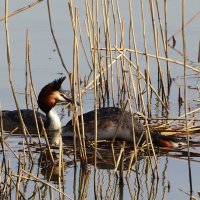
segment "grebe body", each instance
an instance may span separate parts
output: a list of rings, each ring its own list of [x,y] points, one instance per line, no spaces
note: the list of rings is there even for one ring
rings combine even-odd
[[[145,129],[143,125],[134,117],[133,116],[134,128],[132,126],[132,117],[130,113],[126,111],[123,113],[122,109],[121,109],[117,107],[105,107],[103,108],[97,109],[97,130],[98,128],[97,139],[100,140],[112,140],[116,135],[116,139],[119,139],[127,141],[133,141],[133,129],[135,133],[135,138],[137,142]],[[90,140],[94,140],[95,138],[95,125],[94,127],[95,121],[94,122],[95,116],[95,111],[91,111],[84,114],[83,113],[84,125],[84,130],[86,139]],[[64,137],[72,137],[73,135],[73,127],[72,120],[70,120],[65,127],[62,128]],[[79,116],[79,124],[81,121],[81,116]]]
[[[129,142],[133,142],[133,138],[135,137],[136,144],[139,140],[141,142],[145,141],[146,134],[144,133],[146,129],[138,120],[134,115],[132,119],[131,113],[126,111],[122,111],[122,109],[115,107],[106,107],[97,109],[97,140],[112,140],[113,138]],[[177,148],[182,147],[180,146],[185,146],[186,143],[177,138],[172,137],[163,135],[157,132],[152,132],[151,135],[153,144],[160,147]],[[95,110],[83,114],[84,126],[85,138],[89,140],[95,140]],[[74,137],[74,128],[71,119],[66,126],[62,127],[63,137]],[[81,131],[81,116],[78,116],[79,120],[80,128]],[[131,122],[133,118],[133,123]]]

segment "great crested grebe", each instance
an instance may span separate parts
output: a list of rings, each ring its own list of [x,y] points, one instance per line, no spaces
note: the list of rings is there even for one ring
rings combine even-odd
[[[134,129],[132,127],[132,118],[130,113],[126,111],[123,113],[122,109],[115,107],[108,107],[104,108],[97,109],[97,118],[98,136],[98,140],[112,140],[116,132],[116,139],[128,141],[133,141],[133,130],[134,130],[136,142],[139,140],[145,130],[145,128],[134,116],[133,120],[134,124]],[[62,90],[61,86],[66,77],[62,77],[50,83],[43,87],[39,94],[38,99],[38,103],[39,107],[46,115],[37,112],[37,117],[42,117],[44,120],[46,129],[54,131],[58,130],[62,130],[62,135],[65,137],[74,137],[73,129],[72,120],[69,121],[65,127],[61,127],[60,119],[56,112],[53,108],[59,102],[72,102],[72,99]],[[94,125],[95,111],[91,111],[84,114],[83,113],[85,135],[87,140],[94,140],[95,136]],[[160,133],[152,133],[152,139],[154,144],[158,146],[169,147],[178,147],[180,143],[177,139],[159,134]],[[33,111],[29,110],[21,110],[24,121],[26,125],[35,125],[33,115]],[[12,120],[19,123],[17,111],[3,111],[3,121],[7,120],[11,123]],[[79,115],[79,122],[81,122],[80,117]]]
[[[36,112],[36,115],[39,127],[40,129],[41,125],[40,122],[40,118],[42,118],[44,122],[45,126],[46,129],[51,130],[57,130],[61,129],[61,123],[59,118],[57,114],[54,110],[53,107],[59,102],[71,102],[71,99],[61,87],[62,84],[66,77],[62,77],[44,86],[41,90],[38,97],[38,104],[40,108],[45,114],[39,113],[41,112]],[[12,111],[5,110],[2,113],[3,123],[3,127],[5,131],[10,131],[17,127],[21,130],[20,125],[20,121],[18,113],[17,109]],[[36,129],[33,110],[27,109],[20,109],[21,112],[23,120],[27,128],[30,132],[34,132]]]
[[[135,139],[136,143],[139,141],[144,141],[146,136],[144,132],[146,129],[137,119],[136,117],[133,117],[133,126],[132,123],[132,116],[130,112],[125,111],[123,112],[121,108],[115,107],[107,107],[103,108],[97,109],[97,125],[98,129],[97,140],[111,140],[114,138],[130,142],[133,142],[133,129],[134,131]],[[157,146],[162,147],[177,148],[185,144],[178,139],[173,137],[162,135],[157,132],[153,132],[151,135],[153,143]],[[95,140],[95,131],[94,124],[95,112],[91,111],[83,114],[85,135],[86,139],[91,140]],[[63,137],[73,137],[73,132],[74,128],[71,119],[66,126],[62,127]],[[81,121],[81,116],[78,116],[80,123]],[[133,127],[134,124],[134,129]]]

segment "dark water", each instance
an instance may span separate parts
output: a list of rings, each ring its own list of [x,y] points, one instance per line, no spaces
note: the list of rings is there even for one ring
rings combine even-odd
[[[126,169],[124,173],[124,186],[119,184],[119,178],[114,173],[112,165],[109,161],[110,151],[102,152],[103,156],[108,156],[108,161],[99,164],[95,174],[92,159],[87,173],[83,172],[78,161],[77,168],[74,167],[72,149],[71,145],[72,141],[67,141],[64,146],[65,152],[71,156],[64,155],[66,163],[63,182],[64,192],[73,199],[83,198],[88,199],[95,199],[95,189],[99,199],[189,199],[188,193],[190,189],[189,184],[188,165],[186,153],[180,152],[170,152],[162,151],[158,156],[158,171],[159,177],[153,178],[152,170],[148,166],[148,156],[144,154],[138,161],[139,173],[138,177],[140,188],[138,188],[136,173],[133,171],[130,176],[126,179]],[[9,19],[9,26],[12,70],[13,81],[17,94],[18,101],[21,108],[25,108],[25,98],[24,94],[25,80],[25,55],[26,31],[29,30],[30,44],[30,58],[34,85],[37,95],[43,85],[66,73],[63,68],[50,32],[47,8],[47,3],[44,1],[33,7]],[[51,8],[54,30],[66,65],[71,72],[73,61],[73,34],[67,1],[51,1]],[[6,47],[5,28],[4,21],[0,21],[0,101],[2,109],[15,109],[15,104],[12,95],[8,79],[8,73],[6,51]],[[186,27],[186,40],[188,64],[200,67],[197,63],[200,29],[199,30],[200,19],[198,16],[193,22]],[[180,114],[184,114],[184,109],[182,105],[179,114],[178,103],[178,77],[180,77],[181,86],[183,86],[183,67],[171,63],[172,76],[173,80],[169,98],[169,117],[176,117]],[[38,175],[42,180],[46,181],[58,188],[58,178],[56,174],[56,167],[48,166],[40,164],[41,153],[38,149],[33,147],[35,162],[31,174]],[[168,38],[181,28],[181,1],[175,1],[171,0],[166,2],[168,3]],[[20,188],[24,193],[27,199],[33,195],[37,187],[39,187],[41,195],[48,200],[53,193],[53,199],[59,199],[59,194],[43,184],[32,181],[24,181]],[[191,158],[192,172],[193,195],[198,198],[200,172],[199,161],[199,146],[190,148],[193,153]],[[144,51],[142,33],[142,29],[140,7],[140,1],[133,1],[133,5],[134,25],[138,51]],[[155,54],[150,13],[149,12],[149,5],[145,0],[144,4],[146,25],[148,53]],[[89,44],[84,26],[85,14],[84,2],[74,1],[74,5],[78,5],[81,27],[86,50],[89,50]],[[199,0],[186,1],[186,13],[185,20],[188,21],[195,13],[199,12],[200,4]],[[125,28],[125,34],[127,37],[129,22],[128,1],[120,1],[119,6],[122,20],[124,20]],[[22,136],[9,136],[7,141],[15,152],[19,155],[22,148]],[[199,98],[199,94],[198,89],[188,89],[188,107],[192,110],[200,106],[192,99]],[[93,92],[87,92],[83,100],[84,106],[84,112],[93,109]],[[9,13],[26,5],[34,1],[23,1],[9,0]],[[196,88],[199,84],[198,74],[188,69],[187,74],[191,76],[187,80],[188,85]],[[89,68],[85,58],[81,49],[80,58],[82,79],[89,74]],[[10,150],[6,150],[6,157],[10,160],[11,166],[11,170],[17,174],[17,170],[18,164],[17,160]],[[150,60],[152,83],[156,88],[157,83],[156,60]],[[64,116],[62,119],[63,126],[72,117],[67,115],[67,111],[58,106],[57,110],[60,116]],[[152,104],[153,116],[161,116],[161,106],[157,104],[155,99]],[[169,53],[169,57],[183,62],[182,56],[174,50],[170,48]],[[182,42],[181,31],[176,35],[176,48],[182,52]],[[4,1],[0,1],[0,17],[4,17]],[[141,67],[145,66],[145,58],[140,55],[139,60]],[[49,174],[52,173],[51,169],[55,169],[53,173],[54,177],[48,181]],[[69,89],[69,79],[65,83],[64,88]],[[160,7],[163,14],[163,2],[159,2]],[[127,157],[130,153],[130,149],[126,149]],[[124,43],[128,48],[128,38]],[[114,34],[113,24],[110,31]],[[159,53],[163,56],[162,47]],[[0,151],[0,160],[2,160],[2,154]],[[14,199],[15,195],[13,190],[12,196]],[[26,166],[28,171],[31,166]],[[36,199],[40,198],[36,193]],[[183,89],[181,89],[182,95],[183,97]],[[109,148],[110,144],[104,148]],[[101,46],[104,47],[103,41]]]

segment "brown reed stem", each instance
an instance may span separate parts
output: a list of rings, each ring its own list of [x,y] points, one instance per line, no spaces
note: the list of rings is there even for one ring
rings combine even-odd
[[[23,163],[24,161],[23,166],[25,168],[27,162],[26,161],[26,152],[24,144],[24,140],[22,141],[23,151],[23,156],[24,158]]]
[[[83,165],[81,166],[86,167],[87,167],[87,158],[85,142],[84,122],[83,115],[83,111],[82,106],[80,106],[81,117],[81,121],[80,123],[77,115],[76,118],[77,116],[76,122],[77,120],[77,127],[80,144],[81,150],[81,161]],[[78,18],[78,8],[75,8],[75,18],[74,35],[76,39],[75,47],[76,53],[76,66],[77,81],[78,85],[79,99],[81,103],[80,105],[83,105],[82,104],[81,88],[80,81],[80,72],[79,57],[79,53],[78,48],[79,50],[77,34]],[[77,108],[77,105],[75,100],[75,107]],[[77,109],[76,110],[77,113]],[[81,126],[80,124],[81,122]],[[75,74],[74,75],[75,77]]]
[[[11,66],[10,49],[10,41],[9,37],[8,22],[8,0],[5,0],[5,24],[6,38],[7,54],[8,71],[9,73],[9,80],[12,91],[12,92],[16,106],[18,111],[18,115],[20,120],[20,124],[22,128],[23,132],[26,142],[27,148],[28,146],[29,153],[32,163],[34,162],[33,158],[29,144],[26,133],[26,128],[21,114],[20,109],[18,104],[17,99],[15,92],[14,86],[12,80],[12,70]]]
[[[48,13],[49,19],[49,23],[51,32],[54,42],[56,46],[56,48],[58,52],[58,54],[59,56],[63,67],[69,76],[70,73],[67,68],[67,67],[64,62],[64,60],[61,53],[56,37],[54,32],[52,23],[51,14],[50,4],[50,0],[47,0]]]
[[[187,96],[187,81],[186,77],[187,73],[186,62],[186,49],[185,32],[185,0],[182,0],[182,36],[183,48],[183,52],[184,58],[183,56],[184,62],[184,107],[185,117],[186,127],[187,139],[187,143],[188,161],[188,168],[189,176],[190,190],[190,194],[191,196],[193,191],[192,182],[191,164],[190,162],[190,152],[189,135],[188,128],[187,115],[188,111]]]
[[[83,108],[81,88],[81,80],[80,65],[79,60],[78,58],[77,65],[77,73],[78,87],[78,91],[79,99],[80,107],[81,123],[81,134],[80,138],[82,142],[82,147],[84,162],[85,162],[84,165],[87,166],[87,153],[85,141],[85,134],[84,123],[83,112]],[[79,59],[78,50],[78,43],[77,46],[77,56]],[[77,15],[76,13],[78,20],[77,18],[78,22],[79,24],[78,11],[77,9]],[[78,125],[79,127],[79,124]]]
[[[149,0],[151,14],[152,22],[153,29],[154,41],[155,46],[156,58],[158,66],[158,78],[159,78],[161,82],[161,86],[163,95],[162,95],[164,99],[164,102],[167,106],[167,101],[165,89],[164,80],[162,73],[162,71],[160,61],[158,58],[159,54],[158,43],[158,38],[156,32],[157,29],[156,26],[154,13],[154,9],[153,0]]]
[[[95,165],[94,163],[95,171],[96,171],[97,154],[97,141],[98,137],[97,136],[98,132],[97,121],[97,92],[96,77],[97,70],[96,67],[96,51],[97,50],[93,50],[93,58],[94,58],[93,62],[93,66],[94,78],[93,76],[94,84],[94,110],[95,114],[94,112],[95,117],[94,120],[95,120],[94,125],[95,141],[95,154],[94,161]],[[94,34],[94,48],[96,49],[96,37]]]
[[[26,43],[27,49],[27,63],[29,71],[29,75],[30,81],[32,87],[32,91],[36,100],[37,100],[37,96],[34,88],[33,79],[31,67],[30,58],[30,46],[29,33],[27,29],[27,35],[26,36],[27,40],[26,38],[27,45]]]
[[[21,154],[19,155],[18,170],[18,174],[16,186],[16,200],[18,200],[19,196],[20,185],[21,179]]]
[[[165,24],[165,53],[167,59],[168,57],[168,34],[167,19],[167,0],[164,0],[164,8]],[[167,68],[168,84],[168,96],[169,94],[169,88],[171,84],[172,80],[171,79],[171,73],[170,66],[168,60],[166,60]]]
[[[76,72],[77,52],[76,47],[77,43],[76,32],[76,26],[77,24],[75,20],[76,20],[73,9],[72,0],[68,3],[71,19],[72,25],[74,33],[73,51],[73,73],[71,75],[71,90],[73,102],[73,130],[74,134],[73,138],[74,158],[74,164],[76,167],[77,157],[77,148],[76,139],[77,135],[78,121],[77,115],[78,115],[76,108],[76,80],[75,76]],[[79,138],[80,140],[80,137]]]
[[[135,104],[143,104],[145,103],[140,101],[142,101],[141,94],[142,96],[142,88],[140,78],[139,62],[137,51],[137,48],[135,36],[134,29],[134,21],[133,17],[132,8],[131,0],[129,0],[129,5],[130,21],[130,28],[133,41],[133,44],[135,52],[136,68],[137,85],[138,97],[138,103]],[[137,111],[139,111],[138,109]],[[143,111],[144,113],[144,110]]]
[[[28,81],[28,56],[29,52],[28,37],[28,31],[27,29],[26,38],[26,57],[25,64],[26,62],[25,71],[25,80],[26,78],[25,87],[25,98],[27,110],[29,108],[29,104],[28,91],[28,84],[29,86]]]
[[[81,128],[82,125],[82,129],[81,130],[84,131],[84,127],[83,116],[81,118],[81,126],[79,121],[78,114],[76,96],[76,76],[77,74],[78,86],[80,92],[80,78],[79,63],[78,44],[77,32],[78,22],[78,8],[75,8],[75,12],[74,14],[72,2],[71,0],[69,4],[69,7],[71,19],[74,34],[74,38],[73,57],[73,65],[72,84],[72,93],[74,109],[73,115],[74,131],[74,152],[76,149],[76,134],[78,134],[78,138],[80,143],[80,155],[83,168],[85,165],[86,167],[87,158],[85,146],[85,140],[84,142],[82,138],[83,134],[83,131],[81,135],[80,127]],[[74,160],[76,164],[76,152],[75,153],[74,156]],[[81,113],[83,114],[82,109],[82,107],[81,107]],[[81,101],[81,96],[79,96],[80,100]],[[82,106],[82,103],[81,104],[81,105]]]
[[[5,176],[7,174],[7,170],[6,157],[4,143],[4,136],[3,125],[2,112],[1,103],[0,106],[0,128],[1,136],[0,140],[2,149],[3,159],[4,166],[5,172]]]
[[[36,116],[35,106],[34,105],[33,98],[32,89],[32,85],[30,85],[30,95],[32,107],[34,118],[36,129],[38,140],[40,148],[42,151],[42,147],[40,133],[38,124],[38,120]]]
[[[116,173],[119,166],[121,160],[123,156],[122,157],[124,150],[125,146],[125,142],[123,142],[123,144],[121,146],[120,152],[118,158],[114,171],[114,173]]]
[[[52,164],[54,163],[54,160],[51,149],[47,135],[46,131],[44,127],[44,124],[41,118],[40,121],[42,126],[42,130],[45,138],[46,144],[46,146],[48,150],[48,152],[50,156]]]
[[[63,164],[62,160],[63,161],[62,157],[63,158],[62,143],[62,137],[60,133],[59,140],[59,178],[58,179],[59,191],[63,190],[62,189],[61,184],[62,180],[61,182],[62,174],[61,176],[62,171],[61,170],[63,166],[64,168]],[[62,194],[60,192],[59,194],[59,199],[62,200],[63,198]]]
[[[18,14],[28,9],[33,7],[38,4],[42,2],[44,0],[38,0],[34,2],[33,3],[23,7],[17,10],[10,14],[8,14],[8,18]],[[5,20],[5,17],[1,17],[0,20],[0,22]]]
[[[150,77],[149,62],[149,56],[147,54],[147,48],[146,33],[146,29],[145,20],[144,13],[143,0],[140,0],[142,14],[142,18],[143,32],[143,36],[144,46],[146,58],[146,83],[147,99],[147,107],[148,117],[150,117],[151,113],[151,107],[150,92]]]
[[[199,40],[199,44],[198,57],[198,63],[200,63],[200,42]]]
[[[15,152],[5,140],[4,139],[4,143],[7,147],[13,154],[17,159],[19,162],[19,158]]]
[[[135,164],[136,176],[137,184],[138,188],[140,188],[140,184],[138,174],[139,174],[138,171],[139,170],[138,163],[138,154],[137,156],[138,152],[137,147],[138,147],[136,143],[136,138],[134,119],[133,113],[131,105],[130,100],[128,100],[130,113],[131,113],[131,118],[132,130],[133,142],[134,152]],[[132,165],[132,162],[130,162],[129,167],[130,170],[130,166]],[[143,98],[142,95],[141,98]],[[143,99],[140,100],[143,101]],[[145,113],[145,110],[144,111]]]

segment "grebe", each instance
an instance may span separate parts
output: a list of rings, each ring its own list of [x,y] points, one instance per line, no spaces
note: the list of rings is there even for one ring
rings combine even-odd
[[[124,114],[121,108],[115,107],[107,107],[103,108],[97,109],[97,125],[98,129],[97,140],[112,140],[115,136],[117,140],[118,139],[130,142],[133,142],[133,133],[132,116],[130,112],[124,111]],[[154,145],[162,147],[177,148],[185,144],[180,141],[180,140],[173,137],[162,135],[158,132],[154,132],[150,134]],[[94,124],[95,112],[91,111],[83,114],[85,135],[86,139],[91,140],[95,140],[95,133]],[[146,128],[138,121],[136,117],[133,117],[134,130],[136,143],[139,141],[145,141],[145,134]],[[62,127],[63,137],[73,137],[73,132],[74,128],[73,127],[72,120],[70,120],[65,127]],[[78,116],[79,120],[79,124],[81,121],[81,116]],[[80,127],[81,129],[81,124]]]
[[[46,130],[57,130],[61,129],[61,123],[59,118],[57,114],[54,110],[53,107],[59,102],[69,102],[73,101],[71,99],[61,87],[62,84],[66,77],[62,77],[44,86],[41,90],[38,97],[38,103],[39,107],[45,114],[39,113],[41,112],[36,112],[36,115],[39,127],[41,127],[40,120],[40,118],[42,118],[44,122]],[[20,126],[20,121],[17,110],[12,111],[4,110],[2,113],[3,123],[3,127],[5,131],[10,131],[17,127],[21,130],[19,126]],[[27,109],[23,109],[19,111],[21,111],[22,117],[27,128],[30,132],[32,132],[36,131],[36,129],[33,110]]]

